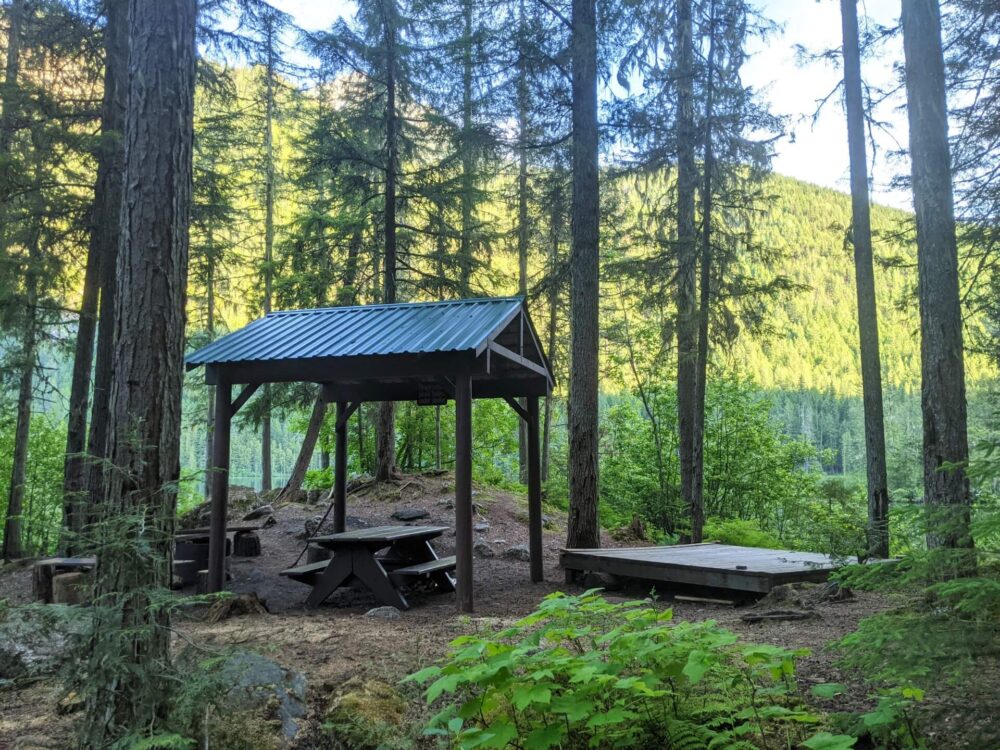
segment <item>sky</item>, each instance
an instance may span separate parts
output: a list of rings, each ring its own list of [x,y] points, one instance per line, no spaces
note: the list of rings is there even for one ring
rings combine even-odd
[[[813,117],[818,101],[830,93],[839,79],[840,71],[827,62],[799,63],[796,44],[816,52],[840,46],[841,37],[839,3],[834,0],[757,0],[757,6],[765,17],[779,24],[779,29],[761,44],[755,44],[744,72],[744,81],[755,88],[770,103],[772,112],[786,117],[786,134],[775,143],[774,170],[779,173],[845,192],[849,190],[846,127],[839,94],[830,99],[814,122]],[[910,209],[910,194],[891,188],[892,177],[909,169],[906,162],[891,155],[907,142],[906,118],[897,101],[887,103],[877,115],[885,124],[885,132],[876,133],[877,152],[871,166],[872,198],[876,202],[905,209]],[[300,26],[308,30],[328,29],[336,19],[353,11],[353,4],[345,0],[271,0],[274,5],[292,15]],[[863,75],[870,84],[884,86],[894,82],[894,65],[902,62],[901,44],[898,40],[885,50],[881,59],[864,62]],[[867,15],[885,25],[895,25],[899,14],[900,0],[861,0],[858,15]]]

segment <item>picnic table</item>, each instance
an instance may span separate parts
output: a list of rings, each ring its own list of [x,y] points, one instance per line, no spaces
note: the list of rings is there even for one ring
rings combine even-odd
[[[447,527],[419,526],[383,526],[315,537],[310,541],[332,551],[333,555],[331,559],[285,570],[280,574],[308,584],[313,588],[306,602],[307,606],[316,607],[338,588],[356,580],[372,592],[381,603],[403,609],[410,607],[398,586],[410,578],[426,578],[434,582],[441,591],[455,591],[455,583],[451,574],[456,565],[455,557],[439,558],[429,541],[448,531]]]

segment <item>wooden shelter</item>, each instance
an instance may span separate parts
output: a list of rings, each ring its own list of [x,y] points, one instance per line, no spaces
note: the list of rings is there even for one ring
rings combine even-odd
[[[473,610],[472,398],[503,398],[527,424],[530,570],[532,581],[542,581],[542,532],[538,398],[550,394],[554,378],[522,297],[293,310],[271,313],[187,356],[187,369],[204,366],[206,383],[216,387],[214,425],[209,566],[209,591],[223,590],[231,419],[262,384],[282,382],[315,382],[321,386],[321,398],[336,405],[334,480],[334,532],[344,531],[346,511],[347,430],[348,417],[365,401],[412,401],[428,405],[455,401],[455,486],[457,589],[459,610]],[[233,399],[233,385],[244,386]]]

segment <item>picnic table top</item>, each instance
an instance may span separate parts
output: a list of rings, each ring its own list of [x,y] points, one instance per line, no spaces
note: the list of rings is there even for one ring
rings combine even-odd
[[[175,537],[209,536],[210,531],[210,527],[198,527],[190,529],[180,529],[175,532]],[[259,524],[238,524],[226,526],[226,533],[234,532],[238,533],[256,531],[263,527]]]
[[[95,557],[52,557],[39,560],[35,563],[37,566],[72,567],[80,567],[95,566],[97,561]]]
[[[310,541],[325,547],[344,545],[356,545],[370,543],[389,543],[406,539],[429,539],[439,536],[449,529],[448,527],[432,526],[381,526],[328,535],[313,537]]]

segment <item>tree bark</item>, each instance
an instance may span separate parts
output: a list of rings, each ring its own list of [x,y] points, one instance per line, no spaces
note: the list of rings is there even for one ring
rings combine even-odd
[[[715,65],[717,38],[716,1],[712,0],[709,12],[709,49],[706,57],[705,118],[703,141],[703,176],[701,188],[702,217],[698,317],[697,366],[696,373],[692,457],[693,461],[691,531],[692,542],[699,543],[703,540],[704,515],[704,469],[707,375],[712,291],[711,287],[712,267],[712,228],[714,201],[715,154],[713,141],[715,110]]]
[[[29,250],[28,266],[25,275],[25,314],[22,332],[18,402],[10,483],[5,517],[2,559],[14,559],[24,556],[23,537],[23,505],[30,426],[34,371],[36,355],[36,329],[37,277],[34,265],[38,249],[37,223],[41,218],[35,218],[28,244]],[[10,156],[15,132],[20,93],[18,85],[23,24],[26,10],[24,0],[14,0],[11,6],[2,104],[3,108],[0,114],[0,167],[6,172],[6,163]],[[0,219],[5,219],[9,180],[8,174],[1,174],[4,193],[0,198]],[[0,220],[0,245],[5,257],[7,249],[6,222]]]
[[[399,165],[398,125],[396,108],[397,68],[396,31],[396,6],[394,0],[382,4],[386,73],[386,103],[384,115],[386,142],[384,223],[383,303],[393,303],[397,301],[396,278],[397,262],[396,229],[396,181]],[[386,481],[395,474],[395,404],[391,402],[380,403],[376,428],[376,481]]]
[[[462,74],[463,92],[462,96],[461,167],[461,191],[460,200],[461,222],[459,258],[459,292],[461,297],[466,298],[471,296],[471,275],[473,266],[472,249],[473,213],[475,182],[475,162],[472,151],[473,139],[473,60],[472,55],[473,33],[473,0],[462,0],[463,23]]]
[[[872,557],[885,558],[889,557],[888,493],[878,324],[873,262],[865,131],[865,120],[861,75],[857,7],[857,0],[841,0],[843,39],[845,106],[848,129],[852,207],[851,238],[854,250],[865,426],[868,502],[868,552]]]
[[[28,266],[25,276],[25,314],[21,345],[19,389],[10,482],[4,529],[2,556],[5,561],[25,557],[23,506],[27,473],[27,461],[29,448],[35,368],[37,356],[37,322],[38,270],[35,266],[39,261],[39,229],[37,225],[41,218],[37,217],[31,220],[37,224],[30,231]]]
[[[273,140],[275,56],[274,23],[269,16],[266,22],[265,41],[266,47],[265,78],[264,174],[264,244],[264,314],[271,313],[273,292],[273,255],[274,235],[275,175]],[[273,488],[272,469],[272,435],[270,386],[266,384],[263,389],[264,411],[261,422],[261,443],[262,491],[269,491]]]
[[[95,520],[94,508],[104,501],[104,463],[109,423],[109,396],[114,364],[115,302],[118,256],[120,244],[124,162],[124,127],[128,88],[130,0],[116,0],[108,4],[107,52],[104,84],[106,108],[102,110],[102,133],[106,122],[108,139],[101,145],[107,148],[108,172],[102,208],[100,276],[100,299],[89,430],[87,440],[87,509],[80,509],[79,525]]]
[[[527,293],[529,229],[528,204],[528,143],[529,139],[528,108],[528,90],[526,54],[522,44],[518,54],[517,82],[518,162],[517,196],[518,200],[517,237],[518,267],[518,294],[526,299]],[[524,420],[518,418],[519,472],[519,479],[522,484],[528,484],[528,435],[527,426]],[[526,33],[524,0],[519,2],[519,42],[523,42]],[[521,406],[526,409],[527,405],[526,399],[520,399]]]
[[[677,0],[675,37],[677,105],[676,139],[677,143],[677,267],[675,292],[677,361],[677,402],[681,498],[688,506],[692,537],[699,536],[703,509],[697,505],[695,494],[695,465],[694,448],[698,325],[695,304],[695,278],[697,262],[695,203],[697,172],[695,155],[696,135],[694,117],[694,58],[692,32],[692,0]]]
[[[106,4],[106,23],[104,33],[105,68],[101,118],[101,140],[96,152],[97,164],[94,198],[90,219],[88,252],[71,384],[64,481],[64,525],[70,533],[69,545],[74,545],[73,536],[81,532],[88,517],[85,507],[88,495],[88,479],[93,473],[87,457],[87,413],[98,321],[98,307],[103,289],[114,283],[116,258],[120,232],[119,218],[121,209],[123,152],[122,135],[126,90],[128,43],[128,0],[109,0]],[[109,358],[105,357],[101,364],[101,394],[106,397],[106,382],[110,375]],[[109,328],[105,325],[105,335],[110,337]],[[102,409],[106,410],[106,400],[102,400]]]
[[[88,696],[83,745],[103,748],[125,734],[155,732],[166,715],[170,694],[158,672],[170,664],[169,609],[158,603],[155,592],[169,589],[171,582],[171,550],[180,466],[181,397],[192,175],[196,0],[162,0],[152,3],[131,0],[128,102],[125,127],[124,199],[115,302],[114,372],[109,401],[112,428],[107,443],[106,497],[101,507],[102,551],[96,581],[97,609],[88,679],[95,691]]]
[[[927,544],[932,548],[973,548],[970,530],[970,490],[964,467],[968,457],[967,422],[963,338],[946,99],[939,6],[936,0],[904,0],[902,10],[912,183],[916,219],[921,333],[924,499],[928,514]]]
[[[571,548],[599,547],[598,498],[598,440],[599,266],[599,204],[596,9],[594,0],[572,0],[571,41],[572,67],[572,152],[573,174],[572,208],[571,317],[572,322],[569,421],[569,514],[567,546]]]
[[[315,401],[299,453],[288,481],[277,498],[280,501],[293,500],[302,486],[317,443],[326,413],[326,402],[320,397]]]

